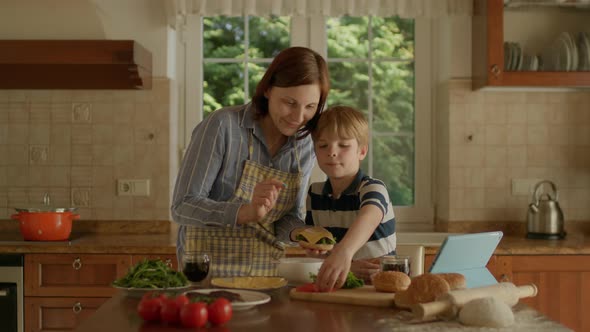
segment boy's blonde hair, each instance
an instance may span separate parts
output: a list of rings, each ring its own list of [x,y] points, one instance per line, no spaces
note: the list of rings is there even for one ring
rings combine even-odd
[[[360,147],[361,146],[368,145],[369,135],[368,123],[363,113],[353,107],[343,106],[340,105],[331,107],[323,112],[320,117],[316,127],[312,132],[312,137],[314,141],[318,140],[321,133],[330,133],[335,134],[339,137],[345,139],[356,139]]]

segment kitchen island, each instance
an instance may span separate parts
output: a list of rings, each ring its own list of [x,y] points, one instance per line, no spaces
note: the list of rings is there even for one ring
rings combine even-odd
[[[409,324],[395,317],[403,317],[403,312],[393,307],[375,307],[356,305],[323,303],[294,300],[289,298],[289,287],[284,287],[267,293],[272,298],[271,302],[246,310],[234,312],[232,319],[226,325],[198,330],[219,331],[250,331],[263,332],[310,331],[327,332],[336,331],[340,332],[357,331],[425,331],[481,331],[480,328],[464,326],[457,322],[434,322],[415,324]],[[136,312],[139,299],[126,297],[122,292],[117,294],[100,307],[97,311],[82,323],[75,331],[80,332],[92,332],[107,331],[111,332],[148,331],[156,332],[190,330],[174,326],[168,326],[161,323],[144,323]],[[572,331],[549,319],[523,304],[518,304],[514,309],[516,321],[514,325],[501,331]]]
[[[132,265],[145,258],[161,258],[176,269],[176,232],[169,230],[169,222],[131,222],[87,223],[92,225],[87,227],[81,219],[69,241],[46,242],[24,241],[14,222],[6,223],[4,228],[0,227],[0,254],[23,254],[25,258],[25,282],[24,293],[25,311],[25,325],[50,329],[70,330],[77,326],[118,293],[110,286],[112,281],[123,276]],[[590,300],[590,236],[585,232],[572,232],[563,240],[529,240],[522,235],[506,235],[500,243],[488,266],[498,281],[511,281],[517,285],[533,283],[539,288],[539,296],[522,300],[523,303],[552,319],[576,331],[590,331],[590,317],[584,312]],[[438,250],[438,246],[425,246],[425,269],[429,266]],[[302,251],[293,246],[286,251],[286,255],[303,255]],[[54,322],[64,322],[57,326]]]

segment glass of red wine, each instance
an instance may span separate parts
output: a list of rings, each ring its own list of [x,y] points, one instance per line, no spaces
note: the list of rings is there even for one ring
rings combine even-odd
[[[200,285],[203,281],[207,279],[209,272],[210,262],[210,258],[208,254],[204,253],[193,253],[189,252],[182,255],[181,260],[182,271],[189,281],[190,281],[195,285]]]

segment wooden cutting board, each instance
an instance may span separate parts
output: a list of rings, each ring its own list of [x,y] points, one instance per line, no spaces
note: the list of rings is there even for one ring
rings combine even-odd
[[[394,306],[394,293],[377,292],[373,286],[365,286],[353,289],[341,289],[331,292],[314,293],[308,292],[298,292],[294,287],[290,292],[290,297],[294,299],[319,302],[336,303],[341,303],[361,305],[383,307],[387,307]]]

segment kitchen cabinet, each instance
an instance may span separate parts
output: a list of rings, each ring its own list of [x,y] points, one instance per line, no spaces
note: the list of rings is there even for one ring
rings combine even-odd
[[[517,285],[533,283],[538,287],[538,296],[531,298],[523,299],[522,301],[550,318],[576,331],[590,331],[590,316],[586,313],[590,303],[590,255],[541,255],[537,256],[527,255],[519,255],[515,256],[498,256],[497,260],[504,268],[507,279]]]
[[[518,42],[522,45],[524,50],[533,54],[540,54],[541,50],[551,46],[558,35],[563,31],[572,32],[587,31],[587,22],[590,18],[590,12],[589,8],[533,7],[526,7],[510,10],[504,8],[504,0],[475,0],[472,21],[472,78],[473,90],[485,87],[571,87],[590,86],[590,71],[505,71],[504,41]],[[532,24],[525,23],[519,18],[526,15],[527,19],[534,15],[539,15],[539,20],[531,20]],[[556,17],[556,22],[546,20]],[[513,36],[520,40],[511,40]],[[574,23],[580,21],[579,26]]]
[[[25,331],[32,332],[55,330],[65,331],[74,329],[83,319],[91,314],[103,303],[119,291],[110,286],[114,280],[125,275],[132,264],[132,255],[94,254],[26,254],[25,259],[25,268],[24,272],[25,282]]]
[[[25,328],[26,331],[67,331],[75,329],[78,325],[92,314],[104,303],[111,298],[96,298],[67,297],[26,297],[25,314],[26,319]]]
[[[576,331],[590,331],[590,316],[584,313],[590,305],[590,255],[493,255],[487,266],[490,271],[498,281],[509,281],[516,285],[535,284],[539,290],[536,297],[522,299],[521,301],[550,318]],[[431,265],[435,255],[425,255],[425,272]]]

